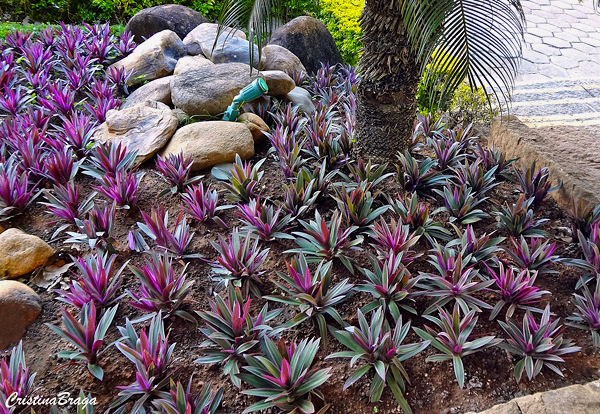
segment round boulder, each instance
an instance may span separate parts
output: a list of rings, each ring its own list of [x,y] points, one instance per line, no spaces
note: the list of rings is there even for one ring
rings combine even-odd
[[[43,264],[53,254],[53,250],[50,246],[37,236],[27,234],[20,230],[15,228],[11,228],[0,234],[0,277],[15,278],[31,272]]]
[[[278,45],[287,49],[299,58],[299,59],[309,73],[316,73],[321,66],[321,63],[328,63],[332,65],[343,63],[341,55],[332,36],[325,25],[317,19],[307,16],[302,16],[292,20],[283,26],[277,29],[272,35],[269,44],[274,45]]]
[[[261,72],[261,77],[266,81],[268,88],[268,95],[273,96],[281,96],[285,95],[291,91],[296,87],[294,80],[289,76],[285,72],[277,70],[270,71],[265,71]]]
[[[213,62],[206,58],[202,55],[197,55],[193,56],[187,56],[180,59],[175,67],[174,72],[174,76],[187,71],[192,70],[205,66],[209,66],[213,65]]]
[[[264,133],[270,133],[270,128],[261,117],[253,113],[249,112],[248,113],[244,113],[237,117],[237,122],[243,123],[250,131],[255,142],[259,142],[265,139]]]
[[[167,77],[160,78],[150,82],[140,87],[130,94],[120,108],[122,110],[142,104],[146,101],[154,101],[163,103],[167,105],[171,105],[171,95],[170,84],[172,76],[165,76]],[[180,61],[184,59],[183,57]]]
[[[266,71],[271,70],[279,70],[284,72],[291,76],[296,73],[306,72],[306,69],[297,56],[285,48],[280,46],[271,44],[264,47],[262,51],[264,58],[264,65],[261,69]]]
[[[207,121],[194,123],[180,128],[173,136],[161,153],[161,157],[167,157],[172,154],[176,155],[183,151],[185,157],[191,156],[193,161],[192,171],[207,169],[217,164],[235,161],[235,155],[239,154],[242,159],[247,159],[254,155],[254,141],[250,130],[242,123],[222,121]]]
[[[168,4],[148,8],[140,11],[132,17],[126,25],[125,30],[132,33],[136,42],[141,43],[155,34],[163,30],[170,30],[176,33],[182,40],[191,31],[200,24],[208,22],[208,19],[196,11],[182,5],[174,4]]]
[[[42,302],[39,296],[28,286],[20,282],[4,280],[0,282],[0,319],[2,322],[0,325],[0,350],[6,349],[13,343],[21,339],[24,334],[26,329],[40,314],[42,307]]]

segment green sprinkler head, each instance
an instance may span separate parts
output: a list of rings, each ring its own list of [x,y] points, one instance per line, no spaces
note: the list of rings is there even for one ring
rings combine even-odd
[[[249,102],[257,98],[262,96],[268,92],[268,87],[266,82],[263,78],[258,78],[250,84],[244,87],[240,92],[233,100],[231,104],[227,109],[223,118],[224,121],[235,121],[239,114],[239,109],[244,103]]]

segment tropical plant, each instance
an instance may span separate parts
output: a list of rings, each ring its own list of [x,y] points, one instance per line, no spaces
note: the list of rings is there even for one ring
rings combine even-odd
[[[441,171],[443,171],[449,168],[453,167],[464,159],[466,155],[461,153],[462,148],[461,143],[450,141],[443,137],[444,138],[437,139],[427,138],[427,144],[433,149],[437,163],[436,167]]]
[[[312,274],[303,253],[293,258],[291,262],[286,262],[288,274],[277,272],[283,283],[274,282],[284,294],[267,296],[264,298],[297,307],[300,313],[285,326],[292,327],[309,319],[314,319],[318,327],[321,339],[327,349],[327,322],[325,318],[327,315],[337,322],[340,326],[344,326],[343,318],[338,312],[335,307],[349,298],[352,294],[353,284],[349,283],[349,279],[345,279],[335,285],[332,284],[331,262],[321,262]]]
[[[525,269],[539,273],[558,273],[558,271],[547,268],[555,263],[561,263],[560,256],[553,254],[557,251],[556,242],[550,244],[549,240],[544,242],[542,238],[530,238],[530,245],[522,235],[521,240],[519,244],[514,238],[510,238],[514,249],[503,249],[510,256],[513,263],[520,269]]]
[[[74,219],[81,219],[93,206],[93,199],[97,193],[92,192],[84,201],[80,202],[80,189],[79,185],[72,182],[69,182],[64,185],[59,184],[54,186],[52,191],[45,190],[44,194],[47,201],[39,203],[48,207],[47,212],[68,224],[76,224]]]
[[[188,185],[197,181],[202,178],[201,176],[193,177],[191,180],[189,177],[193,163],[192,156],[184,157],[183,151],[178,154],[171,154],[164,159],[159,155],[157,155],[155,166],[159,176],[169,185],[169,188],[160,193],[159,196],[169,193],[181,192]]]
[[[253,388],[241,392],[245,394],[259,397],[265,400],[254,404],[244,410],[243,414],[274,407],[288,413],[311,414],[315,412],[314,406],[310,399],[313,395],[322,400],[325,398],[317,388],[326,382],[332,374],[329,374],[330,368],[317,369],[313,367],[315,358],[319,348],[319,339],[304,339],[298,344],[292,341],[287,346],[283,338],[274,343],[269,337],[264,337],[261,342],[263,356],[246,356],[246,361],[249,365],[242,368],[246,371],[238,376]]]
[[[414,356],[425,349],[431,341],[409,344],[402,344],[410,329],[410,321],[404,324],[401,316],[397,321],[395,327],[392,329],[385,317],[384,311],[380,308],[371,314],[371,320],[369,324],[360,309],[357,313],[359,326],[347,326],[344,330],[332,331],[333,335],[350,351],[335,352],[325,358],[351,358],[351,367],[359,360],[364,360],[366,364],[357,369],[347,380],[344,385],[345,390],[374,368],[375,372],[370,387],[370,398],[373,403],[379,401],[386,384],[390,387],[397,401],[406,413],[413,413],[403,394],[406,388],[405,383],[409,382],[408,375],[401,362]]]
[[[289,214],[294,218],[300,217],[309,209],[314,205],[321,192],[315,189],[315,179],[306,182],[305,176],[299,173],[295,181],[289,185],[283,183],[284,200],[277,205],[286,213]]]
[[[410,226],[404,225],[392,218],[389,225],[385,218],[380,218],[380,220],[373,223],[369,233],[374,242],[371,244],[377,251],[380,258],[385,259],[402,253],[401,260],[403,264],[407,265],[420,256],[410,248],[418,243],[420,237],[414,233],[410,233]]]
[[[579,282],[582,286],[582,294],[580,295],[576,293],[573,296],[573,303],[578,310],[571,316],[567,318],[567,325],[570,326],[590,331],[592,335],[594,345],[600,348],[600,280],[596,280],[596,285],[595,289],[592,293],[588,286],[583,281]]]
[[[498,218],[498,227],[503,228],[509,235],[517,237],[519,236],[530,237],[543,237],[547,235],[545,231],[538,228],[539,225],[549,220],[541,219],[534,222],[533,211],[530,207],[533,203],[533,198],[527,199],[524,193],[522,194],[513,206],[503,205],[500,211],[496,209],[495,214]]]
[[[334,198],[348,226],[353,225],[364,229],[371,225],[375,220],[389,209],[389,204],[373,209],[373,204],[375,200],[370,190],[371,186],[370,182],[363,182],[352,189],[347,190],[344,184],[336,188],[336,195]]]
[[[434,167],[437,165],[437,161],[432,160],[428,158],[420,162],[414,158],[406,150],[403,154],[399,153],[398,158],[397,173],[396,177],[398,181],[404,189],[412,193],[419,191],[424,191],[433,187],[441,185],[445,183],[449,176],[440,174]]]
[[[258,171],[266,159],[262,159],[253,166],[250,162],[243,161],[237,153],[236,155],[236,159],[229,173],[229,181],[222,183],[228,191],[225,197],[229,202],[245,204],[258,195],[256,188],[264,172]]]
[[[99,351],[103,344],[105,335],[113,320],[117,310],[118,305],[106,310],[103,316],[97,321],[96,307],[93,301],[83,305],[79,319],[77,319],[69,312],[63,308],[61,310],[64,329],[58,327],[50,324],[45,325],[69,343],[78,349],[74,351],[60,351],[57,357],[73,360],[77,363],[85,364],[89,372],[98,379],[102,381],[104,373],[102,368],[98,364]]]
[[[469,164],[468,160],[465,160],[464,164],[452,169],[456,175],[456,180],[459,185],[468,186],[472,189],[475,196],[479,197],[486,193],[499,184],[495,179],[495,171],[497,167],[491,167],[488,171],[483,165],[480,160],[477,160],[473,163]]]
[[[102,250],[111,250],[114,242],[113,233],[116,214],[116,205],[104,202],[101,206],[95,205],[89,210],[87,219],[83,220],[75,219],[75,224],[79,232],[66,232],[70,237],[63,243],[87,243],[92,250],[97,246]]]
[[[472,263],[477,265],[491,260],[496,257],[496,253],[502,250],[500,244],[506,239],[503,237],[490,238],[491,234],[489,235],[485,233],[478,237],[477,236],[473,228],[469,223],[463,233],[459,228],[455,226],[455,230],[458,234],[459,238],[453,240],[448,243],[446,247],[460,247],[461,254],[465,257],[470,256]]]
[[[145,173],[130,171],[118,170],[114,175],[108,174],[104,175],[100,180],[100,185],[92,187],[97,191],[102,194],[122,208],[127,209],[131,208],[137,200],[139,187],[144,174]]]
[[[289,225],[292,219],[290,214],[281,217],[282,209],[280,206],[276,210],[273,205],[268,204],[265,200],[262,204],[259,197],[251,199],[247,204],[238,204],[238,211],[235,212],[244,224],[243,229],[250,233],[257,235],[259,239],[266,241],[271,241],[277,238],[294,239],[292,235],[285,233],[290,229]]]
[[[203,385],[197,394],[192,394],[191,388],[193,379],[193,375],[189,381],[186,388],[179,382],[170,381],[170,388],[169,393],[162,398],[153,400],[152,403],[158,411],[154,411],[153,414],[215,414],[222,400],[224,391],[222,387],[213,393],[212,390],[212,383],[207,383]]]
[[[223,373],[229,376],[231,381],[236,387],[241,388],[241,383],[239,375],[240,369],[244,362],[244,356],[256,354],[260,339],[269,334],[272,329],[267,323],[281,313],[282,308],[268,312],[268,304],[264,305],[258,315],[252,316],[250,312],[251,299],[244,300],[240,289],[229,286],[228,297],[224,299],[217,295],[209,303],[210,310],[196,312],[206,322],[206,327],[199,330],[208,338],[200,346],[201,357],[194,362],[204,364],[224,363]]]
[[[497,339],[493,336],[488,336],[480,337],[472,341],[468,341],[469,337],[476,325],[478,319],[475,315],[476,311],[472,310],[461,319],[460,314],[459,307],[455,306],[452,314],[439,308],[439,317],[428,315],[424,317],[439,327],[439,333],[425,324],[425,330],[414,328],[415,332],[424,340],[431,341],[431,345],[443,353],[430,356],[426,359],[427,362],[452,360],[456,378],[460,387],[463,388],[465,375],[462,357],[469,355],[500,343],[502,339]]]
[[[569,340],[563,339],[562,333],[565,327],[559,326],[559,320],[552,321],[550,317],[550,308],[548,304],[543,312],[540,322],[536,322],[532,315],[527,311],[520,325],[509,317],[506,322],[498,321],[501,326],[510,337],[502,342],[498,346],[513,354],[522,357],[515,366],[515,378],[519,383],[524,370],[530,381],[539,374],[544,366],[549,368],[563,378],[562,371],[553,363],[564,362],[563,355],[580,351],[581,349]]]
[[[388,197],[388,201],[394,211],[399,217],[402,223],[409,226],[411,232],[418,236],[423,235],[433,243],[433,239],[449,240],[451,235],[449,231],[443,227],[441,223],[434,222],[429,213],[429,204],[419,201],[416,193],[408,194],[403,198],[392,199]]]
[[[572,227],[572,234],[576,235],[580,230],[585,237],[590,237],[592,225],[600,221],[600,204],[593,208],[586,205],[583,199],[578,199],[577,202],[573,201],[573,206],[570,212],[571,213]]]
[[[535,162],[528,168],[520,169],[514,168],[517,181],[526,197],[529,198],[533,198],[533,206],[539,206],[549,191],[550,192],[557,190],[560,186],[560,184],[554,187],[551,186],[549,175],[549,171],[547,167],[542,168],[536,171],[535,168]]]
[[[504,153],[502,153],[499,149],[491,148],[486,148],[478,142],[476,146],[477,147],[476,154],[477,158],[481,161],[486,170],[489,171],[495,167],[494,173],[497,177],[507,179],[509,178],[509,167],[518,159],[515,158],[507,160]]]
[[[457,221],[464,225],[474,223],[488,216],[489,215],[482,210],[475,207],[487,199],[485,198],[476,199],[472,188],[467,185],[456,185],[449,183],[442,190],[436,189],[432,190],[442,197],[445,205],[434,211],[434,214],[443,211],[447,212],[450,216],[450,222]]]
[[[26,365],[25,356],[22,346],[21,340],[18,345],[12,349],[9,359],[4,357],[0,363],[0,396],[7,399],[14,394],[18,398],[23,398],[30,394],[33,390],[33,384],[37,373],[29,374],[29,370]]]

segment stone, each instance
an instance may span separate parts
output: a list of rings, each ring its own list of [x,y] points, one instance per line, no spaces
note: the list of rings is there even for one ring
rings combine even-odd
[[[34,322],[41,312],[42,308],[42,302],[39,296],[29,287],[21,282],[6,280],[0,281],[0,322],[0,350],[6,349],[11,345],[20,340],[24,334],[27,327]]]
[[[182,39],[191,31],[201,24],[210,21],[205,17],[196,11],[182,5],[174,4],[167,4],[144,9],[135,14],[128,22],[125,27],[125,31],[129,31],[133,34],[135,42],[140,43],[157,33],[164,30],[170,30],[176,33]]]
[[[193,30],[184,38],[183,43],[185,44],[189,54],[194,55],[204,54],[204,57],[211,56],[212,49],[217,32],[218,25],[213,23],[205,23],[200,25]],[[225,37],[235,37],[241,39],[246,40],[246,35],[240,30],[233,29],[229,27],[224,27],[222,30],[221,35],[225,35]],[[246,44],[246,52],[248,49],[248,44]]]
[[[45,242],[37,236],[27,234],[16,228],[11,228],[0,234],[0,278],[5,278],[13,279],[31,272],[45,263],[48,258],[54,253],[53,249]]]
[[[185,46],[182,41],[175,32],[168,30],[163,30],[136,47],[132,53],[123,59],[110,66],[116,69],[122,68],[128,72],[132,72],[127,84],[132,85],[138,84],[166,76],[172,75],[178,59],[188,54]]]
[[[139,165],[150,158],[162,148],[176,131],[178,124],[178,120],[169,107],[163,103],[152,101],[146,101],[139,105],[123,110],[109,110],[106,116],[106,122],[99,126],[94,136],[97,141],[104,142],[120,143],[126,145],[130,151],[138,150],[138,153],[134,165]]]
[[[308,91],[303,88],[299,87],[295,87],[292,91],[282,97],[283,101],[294,104],[299,106],[302,111],[308,114],[314,113],[316,109],[312,101],[311,95]]]
[[[202,55],[198,55],[194,56],[187,56],[179,59],[175,67],[174,72],[174,76],[179,74],[187,71],[196,69],[201,67],[214,65],[214,63]]]
[[[250,74],[250,66],[242,63],[228,63],[202,67],[175,75],[171,83],[171,94],[173,103],[176,107],[181,109],[189,115],[217,115],[224,112],[241,89],[255,80],[258,75],[256,71]]]
[[[264,95],[250,102],[247,102],[242,105],[242,109],[244,113],[249,113],[262,114],[271,107],[272,97],[268,95]]]
[[[264,132],[270,132],[270,128],[261,117],[253,113],[244,113],[237,117],[237,122],[243,123],[250,131],[252,135],[254,142],[258,142],[263,141],[265,137]]]
[[[204,122],[197,122],[183,127],[178,130],[161,153],[162,158],[172,154],[176,155],[183,151],[185,157],[191,156],[193,160],[192,170],[195,171],[207,169],[217,164],[234,161],[236,153],[243,159],[247,159],[254,155],[254,142],[250,130],[242,123],[222,121],[208,121]]]
[[[283,26],[274,31],[268,44],[278,45],[284,47],[297,56],[309,73],[316,73],[321,66],[321,63],[328,63],[332,65],[344,63],[341,55],[332,36],[325,25],[317,19],[309,16],[301,16],[292,20]]]
[[[165,76],[167,77],[160,78],[143,85],[131,93],[127,98],[125,102],[121,105],[120,110],[127,109],[142,104],[146,101],[154,101],[163,103],[166,105],[172,105],[171,96],[171,92],[170,83],[173,76]]]
[[[267,83],[268,89],[268,95],[273,96],[281,96],[285,95],[293,90],[296,86],[294,80],[288,75],[284,72],[279,70],[272,70],[270,71],[262,71],[261,75]]]
[[[261,54],[264,56],[264,61],[262,69],[266,71],[275,70],[280,70],[290,75],[297,73],[306,72],[306,69],[298,57],[287,49],[278,45],[271,44],[264,47]]]
[[[556,191],[549,193],[561,207],[570,210],[575,202],[580,199],[588,206],[592,208],[600,203],[600,169],[593,165],[593,161],[600,152],[600,142],[595,139],[595,126],[556,125],[533,128],[528,127],[515,116],[506,116],[493,119],[490,131],[489,146],[499,148],[507,158],[520,158],[519,162],[520,166],[530,166],[535,160],[537,168],[548,167],[553,185],[562,182],[561,187]]]

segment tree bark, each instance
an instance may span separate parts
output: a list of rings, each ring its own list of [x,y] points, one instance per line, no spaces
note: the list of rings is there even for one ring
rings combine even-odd
[[[363,53],[359,63],[360,80],[357,89],[356,127],[355,133],[356,143],[355,147],[358,156],[380,162],[395,160],[398,152],[408,148],[408,144],[412,130],[417,107],[415,98],[419,80],[419,68],[415,54],[411,49],[403,22],[401,11],[403,0],[366,0],[360,22],[363,33]]]

